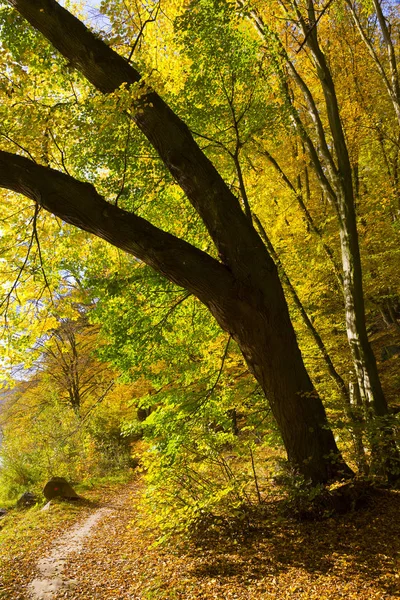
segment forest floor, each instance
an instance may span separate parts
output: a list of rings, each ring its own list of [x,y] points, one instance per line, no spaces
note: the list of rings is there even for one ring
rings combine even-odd
[[[163,546],[155,546],[156,533],[146,521],[139,505],[141,481],[105,487],[85,494],[87,501],[75,503],[56,503],[47,511],[32,510],[8,516],[0,522],[0,598],[6,600],[28,600],[39,598],[40,588],[34,586],[35,580],[58,579],[55,591],[42,592],[45,600],[195,600],[334,599],[340,598],[366,600],[400,598],[400,492],[386,491],[372,496],[368,506],[358,511],[320,521],[297,521],[289,515],[283,515],[280,501],[272,501],[264,506],[263,517],[249,517],[249,522],[240,529],[232,521],[224,532],[214,527],[206,527],[192,542],[175,540]]]

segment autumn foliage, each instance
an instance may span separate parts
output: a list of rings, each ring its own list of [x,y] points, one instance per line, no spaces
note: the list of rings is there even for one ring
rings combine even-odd
[[[274,476],[291,495],[317,496],[328,481],[356,475],[394,483],[399,474],[398,433],[400,329],[399,235],[400,231],[399,158],[400,96],[397,63],[398,7],[377,2],[342,3],[198,0],[145,3],[117,0],[102,3],[99,11],[73,4],[70,11],[87,24],[61,36],[63,20],[69,18],[52,0],[13,0],[1,3],[0,105],[2,234],[0,272],[2,287],[3,342],[0,346],[6,391],[1,417],[3,432],[1,486],[9,497],[55,473],[80,480],[141,464],[147,475],[147,502],[163,532],[188,531],[206,517],[218,518],[241,514],[267,500]]]

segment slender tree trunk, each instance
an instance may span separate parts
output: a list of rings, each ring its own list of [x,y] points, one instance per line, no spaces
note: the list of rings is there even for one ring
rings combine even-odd
[[[346,327],[348,340],[361,394],[365,404],[371,406],[377,416],[388,414],[388,408],[382,389],[373,352],[370,346],[366,330],[361,264],[358,240],[351,167],[347,146],[341,122],[335,87],[332,76],[324,55],[319,45],[313,1],[308,0],[307,19],[302,15],[297,4],[293,2],[292,7],[304,36],[303,46],[310,50],[323,91],[331,135],[336,156],[337,166],[327,140],[323,124],[313,96],[306,83],[299,74],[277,35],[268,28],[256,10],[250,11],[250,16],[259,35],[276,50],[275,45],[286,64],[289,74],[304,96],[317,138],[322,161],[298,113],[292,103],[284,73],[277,64],[277,71],[289,103],[292,108],[292,119],[304,142],[322,189],[335,206],[338,217],[343,275],[343,290],[345,305]],[[238,6],[243,6],[243,0],[237,0]],[[276,55],[272,60],[277,63]],[[292,18],[293,14],[288,14],[288,18]]]
[[[329,354],[321,337],[311,321],[297,293],[285,271],[283,266],[267,234],[258,217],[254,214],[254,220],[260,232],[260,234],[278,269],[281,279],[286,285],[295,305],[299,311],[302,319],[307,329],[321,353],[328,371],[339,391],[344,411],[349,421],[352,436],[355,450],[357,464],[360,470],[365,473],[366,469],[366,460],[360,425],[362,420],[352,408],[350,394],[343,379],[336,370]]]
[[[372,408],[377,417],[388,414],[388,406],[381,385],[375,358],[370,345],[366,329],[365,318],[364,298],[362,286],[361,263],[359,252],[358,237],[355,222],[355,215],[350,215],[353,211],[347,202],[339,202],[340,234],[344,279],[344,293],[346,317],[346,329],[355,368],[361,396],[366,406]]]
[[[366,405],[371,406],[378,417],[388,414],[387,403],[382,389],[375,359],[367,336],[366,327],[361,263],[359,247],[351,164],[341,121],[334,82],[324,54],[319,45],[313,0],[308,0],[307,22],[296,6],[296,13],[306,40],[305,44],[311,52],[324,95],[329,124],[337,161],[337,169],[333,164],[332,175],[332,186],[335,191],[335,203],[338,217],[342,259],[346,325],[348,339],[361,395]]]

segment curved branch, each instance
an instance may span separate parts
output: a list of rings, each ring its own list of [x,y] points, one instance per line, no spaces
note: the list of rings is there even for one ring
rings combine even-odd
[[[242,210],[238,199],[231,191],[210,161],[195,142],[187,126],[170,108],[155,91],[149,90],[136,68],[97,37],[81,22],[54,0],[8,0],[9,4],[15,8],[34,28],[42,33],[60,53],[100,91],[106,94],[114,92],[120,88],[136,86],[135,95],[131,107],[131,117],[158,153],[167,168],[176,180],[203,221],[223,260],[236,276],[248,279],[248,270],[243,267],[244,262],[248,263],[250,248],[253,261],[263,262],[274,268],[273,262],[268,255],[260,238]],[[234,241],[239,236],[242,241],[239,247]],[[142,95],[137,100],[137,91]]]
[[[178,285],[187,289],[207,305],[220,294],[223,298],[233,285],[234,281],[227,268],[210,256],[186,242],[154,226],[144,219],[108,203],[97,192],[91,184],[81,182],[63,173],[35,163],[24,157],[0,151],[0,186],[24,195],[33,200],[40,206],[68,223],[95,235],[135,256]]]

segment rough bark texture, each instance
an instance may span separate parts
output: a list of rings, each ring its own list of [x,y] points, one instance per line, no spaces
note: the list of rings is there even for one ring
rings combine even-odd
[[[233,195],[211,163],[196,144],[186,126],[155,92],[147,92],[133,111],[133,119],[152,144],[203,220],[219,252],[221,263],[182,240],[160,230],[143,219],[109,204],[89,185],[20,157],[0,151],[0,185],[26,195],[65,221],[92,233],[136,256],[172,281],[193,293],[207,306],[222,328],[230,333],[239,345],[250,369],[264,390],[280,429],[289,458],[305,476],[315,482],[324,481],[351,472],[342,460],[327,421],[321,400],[316,393],[305,369],[293,329],[276,268],[259,236],[241,209],[237,198]],[[123,84],[132,85],[140,80],[139,73],[89,31],[74,17],[52,0],[9,0],[11,4],[103,93],[112,92]]]

